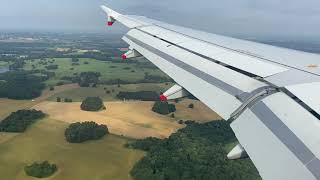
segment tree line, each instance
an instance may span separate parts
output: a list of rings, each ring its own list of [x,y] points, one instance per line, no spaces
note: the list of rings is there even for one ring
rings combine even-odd
[[[229,143],[234,143],[236,139],[227,121],[215,121],[203,124],[190,123],[184,128],[173,134],[167,139],[148,138],[143,140],[136,140],[125,145],[130,148],[140,149],[147,151],[146,156],[136,163],[130,173],[135,180],[147,180],[151,179],[156,180],[201,180],[205,179],[209,180],[230,179],[241,179],[245,180],[252,179],[260,179],[258,172],[250,159],[246,159],[234,161],[226,159],[227,152],[226,147]]]

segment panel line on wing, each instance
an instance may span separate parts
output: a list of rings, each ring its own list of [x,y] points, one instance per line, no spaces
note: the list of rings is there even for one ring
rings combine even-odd
[[[173,64],[187,71],[201,79],[221,89],[234,96],[238,95],[243,93],[243,91],[218,79],[187,64],[179,60],[148,45],[133,37],[129,35],[124,36],[126,37],[137,44],[145,48],[154,53]]]
[[[194,51],[181,46],[177,44],[171,42],[165,39],[163,39],[159,37],[157,37],[157,35],[152,34],[143,30],[137,28],[135,29],[144,33],[154,37],[171,45],[173,45],[186,51],[196,55],[212,62],[216,63],[233,70],[250,77],[258,77],[263,78],[259,76],[249,72],[243,70],[233,66],[229,65],[217,60],[212,58],[199,53]]]
[[[316,178],[320,179],[320,173],[319,175],[320,170],[319,167],[315,167],[313,166],[320,163],[314,163],[320,161],[307,146],[288,128],[274,113],[270,110],[266,104],[260,101],[252,107],[250,109],[263,123],[284,145],[286,145],[289,150],[301,161]]]
[[[194,37],[187,34],[176,31],[173,30],[157,24],[153,24],[154,26],[158,26],[160,28],[166,29],[166,30],[174,32],[196,40],[210,44],[217,47],[223,48],[230,51],[235,52],[240,54],[249,56],[255,58],[263,60],[267,62],[268,62],[280,65],[286,67],[298,70],[303,72],[312,74],[318,76],[320,76],[319,74],[308,71],[304,69],[299,68],[294,66],[279,62],[269,59],[271,58],[266,58],[259,55],[252,54],[242,50],[239,50],[227,47],[227,46],[220,45],[212,42],[206,41],[205,40]]]

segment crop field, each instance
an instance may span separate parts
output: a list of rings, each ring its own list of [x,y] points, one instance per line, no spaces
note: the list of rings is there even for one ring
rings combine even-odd
[[[100,79],[103,81],[114,79],[120,79],[130,81],[134,81],[143,79],[146,72],[153,75],[166,76],[163,72],[157,69],[149,69],[145,68],[145,69],[138,67],[132,63],[120,63],[110,62],[106,61],[106,62],[93,59],[83,58],[79,58],[79,65],[72,65],[71,58],[55,58],[55,61],[52,63],[48,63],[45,65],[38,63],[42,60],[30,60],[26,61],[24,68],[26,70],[32,70],[32,65],[34,65],[35,69],[45,69],[45,66],[50,65],[58,65],[58,69],[54,70],[49,70],[56,73],[56,76],[54,78],[50,79],[45,83],[52,85],[56,84],[63,76],[72,76],[76,73],[80,74],[82,72],[86,72],[90,71],[102,73]],[[50,59],[46,60],[50,62]],[[85,64],[86,61],[89,64]]]
[[[35,179],[25,175],[23,167],[35,161],[40,161],[47,160],[58,165],[58,172],[47,179],[54,180],[69,179],[84,180],[93,179],[98,180],[113,179],[126,180],[131,179],[129,172],[135,163],[144,156],[144,152],[123,147],[128,139],[110,134],[100,140],[77,144],[72,144],[65,141],[64,136],[64,131],[68,124],[67,123],[50,119],[43,119],[31,126],[25,133],[16,135],[9,140],[0,142],[0,169],[1,179],[8,180],[10,179],[21,180]],[[0,140],[4,135],[0,135]]]

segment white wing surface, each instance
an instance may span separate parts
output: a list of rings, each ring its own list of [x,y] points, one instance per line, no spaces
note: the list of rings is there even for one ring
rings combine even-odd
[[[105,6],[101,7],[108,15],[109,26],[118,21],[130,29],[128,33],[122,39],[129,44],[132,51],[144,56],[175,80],[178,84],[187,90],[226,120],[230,122],[232,128],[241,145],[253,161],[263,179],[320,179],[320,100],[320,56],[303,52],[216,35],[172,25],[139,16],[123,15]]]

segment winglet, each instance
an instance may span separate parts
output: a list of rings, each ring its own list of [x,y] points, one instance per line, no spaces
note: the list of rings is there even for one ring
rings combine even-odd
[[[101,7],[106,14],[107,12],[108,20],[107,25],[110,26],[114,25],[113,24],[116,20],[121,14],[103,5]]]

